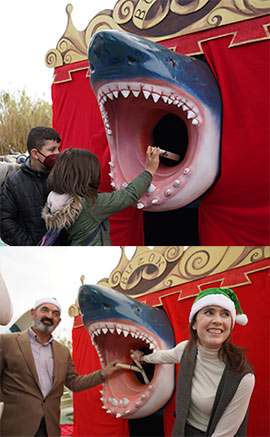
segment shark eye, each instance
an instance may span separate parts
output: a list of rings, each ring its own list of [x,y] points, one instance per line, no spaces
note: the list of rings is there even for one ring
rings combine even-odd
[[[175,60],[171,58],[167,58],[167,62],[171,65],[169,66],[176,67],[177,64]]]
[[[140,307],[137,305],[134,306],[134,311],[139,312],[141,312],[142,311]]]
[[[94,65],[92,63],[88,64],[90,65],[90,72],[93,73],[94,73],[95,69]]]
[[[137,59],[132,56],[128,55],[130,56],[127,56],[127,59],[129,64],[133,64],[137,63]]]
[[[106,308],[110,308],[110,305],[108,304],[109,303],[103,302],[103,307]]]

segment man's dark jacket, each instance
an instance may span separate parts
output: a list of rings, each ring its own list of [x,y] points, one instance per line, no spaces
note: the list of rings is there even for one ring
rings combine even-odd
[[[0,232],[2,240],[8,245],[13,246],[29,246],[36,245],[42,237],[46,231],[45,224],[41,216],[41,212],[47,198],[49,191],[47,185],[47,178],[49,174],[49,170],[41,171],[36,171],[30,167],[30,157],[15,174],[8,179],[1,194],[0,201]]]

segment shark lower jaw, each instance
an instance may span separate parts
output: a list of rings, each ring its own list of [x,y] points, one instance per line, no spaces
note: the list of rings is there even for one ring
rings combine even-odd
[[[144,417],[156,411],[166,403],[172,394],[174,387],[174,366],[164,365],[154,365],[144,363],[143,367],[148,379],[146,383],[141,374],[141,373],[130,370],[120,369],[104,382],[101,394],[102,408],[106,409],[107,413],[115,415],[117,418],[121,417],[129,419]],[[135,365],[130,357],[130,350],[143,350],[145,354],[158,350],[171,347],[151,332],[143,329],[141,325],[131,324],[127,321],[119,320],[104,321],[92,322],[85,324],[98,354],[102,367],[106,366],[108,362],[118,358],[123,364]]]
[[[193,96],[174,85],[153,80],[151,84],[139,80],[126,83],[122,81],[109,82],[100,86],[93,86],[99,104],[108,140],[111,155],[110,170],[111,184],[114,189],[122,189],[145,168],[146,150],[148,145],[154,145],[180,156],[176,162],[163,157],[148,191],[137,204],[137,208],[152,211],[160,211],[181,208],[199,197],[213,184],[218,172],[218,163],[220,128],[210,109],[201,103]],[[170,128],[165,124],[170,117]],[[211,145],[209,153],[209,134],[211,138]]]

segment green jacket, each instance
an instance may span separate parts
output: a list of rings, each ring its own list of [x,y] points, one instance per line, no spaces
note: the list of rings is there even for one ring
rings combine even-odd
[[[76,246],[82,245],[96,230],[103,222],[102,229],[103,245],[109,246],[112,245],[110,234],[109,217],[114,214],[126,208],[135,204],[147,190],[151,184],[152,176],[149,172],[145,170],[130,183],[126,188],[108,193],[98,193],[97,201],[93,209],[87,200],[77,196],[73,197],[54,213],[51,212],[51,208],[47,202],[43,210],[42,215],[45,221],[47,229],[52,230],[66,227],[67,231],[67,237],[69,245]],[[101,232],[99,231],[89,245],[94,246],[98,246],[102,245]]]

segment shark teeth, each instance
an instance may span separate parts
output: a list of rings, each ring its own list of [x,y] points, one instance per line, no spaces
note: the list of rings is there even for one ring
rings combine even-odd
[[[192,125],[196,127],[200,126],[201,120],[199,110],[195,107],[194,102],[190,101],[185,97],[178,94],[173,94],[165,87],[158,86],[134,82],[126,84],[122,83],[114,83],[105,85],[98,91],[98,95],[97,97],[106,132],[109,136],[113,134],[108,120],[108,116],[104,106],[107,101],[112,101],[122,96],[126,99],[130,96],[137,98],[141,95],[147,100],[152,99],[155,104],[161,99],[163,103],[170,105],[174,105],[181,109],[187,120],[191,120]]]
[[[153,351],[157,350],[158,346],[155,339],[151,334],[143,332],[136,326],[110,322],[97,322],[91,325],[90,325],[88,329],[93,343],[97,350],[99,356],[101,357],[101,353],[95,341],[95,338],[101,335],[116,334],[124,338],[128,338],[130,336],[133,340],[133,338],[138,339],[146,343],[147,346]]]

